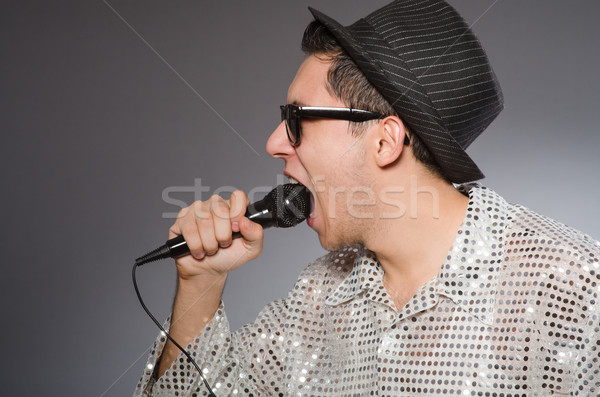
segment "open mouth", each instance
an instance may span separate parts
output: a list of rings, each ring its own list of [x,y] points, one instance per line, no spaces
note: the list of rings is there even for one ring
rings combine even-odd
[[[294,178],[288,175],[286,175],[287,180],[288,178],[288,183],[296,184],[300,184],[300,182]]]

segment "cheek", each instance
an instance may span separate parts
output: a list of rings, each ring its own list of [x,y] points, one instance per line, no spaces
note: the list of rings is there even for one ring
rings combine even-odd
[[[307,145],[304,147],[302,143],[296,150],[298,158],[310,181],[315,185],[321,185],[328,179],[328,175],[326,173],[329,165],[323,154],[316,150],[312,149]]]
[[[347,211],[347,186],[337,186],[323,183],[318,185],[317,196],[317,213],[327,221],[333,221],[345,215]]]
[[[302,135],[302,143],[297,149],[298,155],[302,154],[307,157],[311,157],[317,160],[321,160],[329,165],[336,167],[339,160],[344,160],[347,156],[348,152],[353,151],[356,143],[356,138],[352,137],[349,128],[348,122],[341,120],[303,120],[301,125]]]

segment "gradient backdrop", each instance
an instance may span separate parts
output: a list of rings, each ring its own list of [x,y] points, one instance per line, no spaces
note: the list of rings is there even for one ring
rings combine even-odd
[[[191,203],[194,197],[206,199],[221,186],[234,186],[245,190],[280,183],[283,163],[269,158],[263,149],[269,134],[279,121],[279,105],[285,103],[286,89],[303,57],[299,49],[301,34],[311,18],[306,8],[310,4],[347,25],[388,1],[172,1],[4,1],[0,18],[0,105],[2,185],[2,273],[0,280],[3,358],[0,367],[0,388],[5,396],[126,396],[132,393],[157,330],[137,303],[129,276],[133,259],[164,242],[173,219],[168,214],[179,211],[174,199]],[[600,53],[598,49],[600,1],[502,0],[451,1],[473,27],[485,47],[504,90],[506,109],[468,151],[487,175],[484,183],[514,201],[600,238],[598,127]],[[302,267],[323,252],[314,233],[305,224],[290,231],[267,231],[263,256],[230,275],[224,296],[233,328],[252,320],[265,303],[285,295]],[[173,295],[175,275],[171,260],[143,267],[138,281],[149,306],[161,320],[168,315]]]

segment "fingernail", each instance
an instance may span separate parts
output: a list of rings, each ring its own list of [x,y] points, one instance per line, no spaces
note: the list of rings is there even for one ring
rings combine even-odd
[[[205,256],[205,253],[203,252],[199,252],[194,255],[196,259],[200,260],[201,259]]]
[[[240,231],[239,224],[238,222],[232,222],[232,231],[237,232],[239,232]]]
[[[216,254],[218,250],[216,250],[212,251],[206,252],[206,255],[211,256]]]
[[[219,242],[219,246],[222,248],[226,248],[230,246],[232,244],[232,240],[225,242]]]

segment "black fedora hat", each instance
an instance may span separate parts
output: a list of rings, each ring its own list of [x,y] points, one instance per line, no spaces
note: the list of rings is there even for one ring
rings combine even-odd
[[[503,108],[502,92],[487,57],[478,40],[460,15],[446,2],[439,0],[396,0],[347,27],[318,11],[309,7],[314,17],[328,29],[361,70],[369,81],[393,107],[398,114],[409,127],[426,145],[448,179],[456,184],[484,178],[483,174],[465,151],[473,141],[495,118]]]

